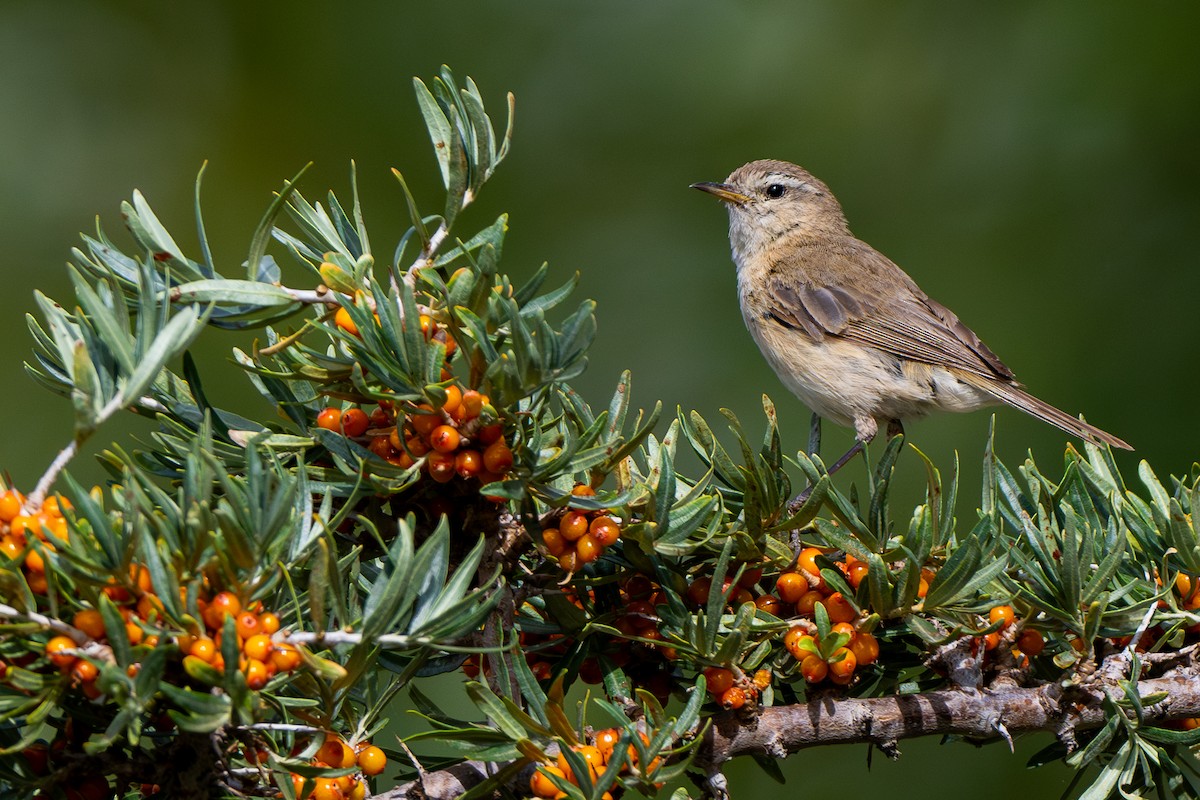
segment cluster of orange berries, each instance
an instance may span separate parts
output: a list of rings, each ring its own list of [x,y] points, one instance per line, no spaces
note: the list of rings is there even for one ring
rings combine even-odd
[[[383,772],[387,764],[387,757],[382,749],[367,742],[359,742],[354,748],[336,735],[328,735],[312,761],[312,765],[320,768],[349,769],[357,767],[359,773],[350,773],[334,778],[321,777],[313,779],[315,784],[309,793],[303,794],[305,778],[295,773],[290,774],[295,796],[307,800],[363,800],[367,795],[368,789],[363,776],[376,776]]]
[[[1018,665],[1028,666],[1028,657],[1035,657],[1041,654],[1045,648],[1045,640],[1043,634],[1035,629],[1026,627],[1016,636],[1011,652]],[[994,625],[999,623],[999,628],[983,636],[984,651],[994,651],[1000,646],[1003,632],[1014,624],[1016,616],[1013,607],[1009,605],[1000,605],[989,609],[989,624]],[[1081,640],[1073,640],[1072,646],[1082,646]],[[1080,645],[1075,645],[1073,641],[1080,641]]]
[[[606,548],[616,543],[621,535],[621,527],[613,517],[602,511],[587,511],[580,509],[568,508],[555,527],[545,527],[542,532],[543,543],[550,555],[558,560],[560,565],[565,571],[573,573],[583,566],[599,559]],[[591,497],[597,493],[590,486],[579,484],[573,488],[572,495],[579,497]]]
[[[69,529],[62,511],[71,509],[67,498],[52,496],[46,499],[38,513],[29,515],[24,512],[25,497],[19,492],[10,488],[0,495],[0,551],[10,560],[22,559],[22,570],[27,584],[32,592],[45,595],[48,589],[48,583],[45,572],[45,559],[43,553],[31,544],[31,537],[36,537],[42,551],[56,551],[56,541],[61,544],[69,539]]]
[[[738,710],[750,703],[752,707],[756,704],[760,693],[769,687],[772,677],[770,670],[760,669],[751,674],[722,667],[709,667],[703,670],[707,691],[725,710]]]
[[[587,768],[591,780],[595,781],[606,769],[620,741],[621,731],[615,727],[596,732],[591,739],[592,744],[574,746],[569,748],[581,757]],[[534,796],[541,798],[564,798],[569,796],[556,786],[550,775],[578,786],[578,781],[566,756],[560,752],[556,765],[540,765],[530,778],[530,787]],[[630,744],[621,768],[621,774],[625,774],[638,766],[637,748]],[[644,771],[651,775],[658,767],[662,759],[655,758]],[[648,745],[651,739],[639,730],[638,734],[644,744]],[[612,795],[606,791],[602,796],[605,800],[612,800]]]
[[[603,670],[599,659],[601,655],[615,666],[621,668],[634,686],[648,691],[665,705],[676,685],[672,676],[673,662],[679,657],[676,649],[666,640],[659,628],[658,606],[667,604],[668,600],[662,588],[644,575],[632,574],[620,581],[614,620],[610,623],[624,637],[641,640],[631,647],[624,639],[612,638],[604,649],[583,660],[580,666],[580,679],[587,683],[598,684],[603,681]]]
[[[155,634],[147,635],[144,625],[155,622],[161,615],[161,601],[152,593],[149,572],[143,567],[131,564],[128,586],[111,579],[103,591],[116,604],[124,622],[124,634],[131,646],[143,645],[152,648],[158,645],[159,637]],[[90,658],[74,654],[81,648],[80,643],[67,635],[55,635],[46,642],[44,652],[49,661],[63,672],[70,674],[72,682],[88,699],[96,699],[102,695],[96,684],[99,673],[99,665]],[[74,613],[71,624],[90,641],[106,642],[109,635],[102,614],[94,608],[83,608]],[[135,664],[129,667],[132,672],[139,667]]]
[[[491,399],[477,391],[452,384],[445,388],[446,397],[439,406],[407,403],[401,411],[391,401],[383,401],[369,416],[360,408],[341,409],[329,406],[318,413],[317,426],[358,440],[365,437],[368,450],[404,470],[411,467],[423,458],[422,469],[435,481],[445,483],[456,477],[467,479],[477,478],[484,484],[501,480],[513,466],[513,453],[503,437],[503,426],[497,422],[484,424],[481,415]]]
[[[216,594],[209,600],[197,600],[205,630],[179,637],[177,643],[184,656],[185,669],[202,663],[222,672],[225,666],[222,644],[226,617],[233,617],[239,651],[238,666],[251,690],[260,690],[279,672],[290,673],[302,664],[301,652],[294,646],[286,642],[275,642],[272,637],[280,628],[280,619],[275,613],[263,610],[260,602],[246,608],[234,592],[224,591]],[[197,670],[189,668],[189,674],[196,674]]]
[[[445,483],[456,477],[479,480],[483,484],[500,481],[513,466],[513,451],[504,440],[502,424],[480,417],[490,404],[489,396],[455,383],[445,386],[446,397],[439,405],[406,403],[399,410],[394,402],[384,401],[369,415],[360,408],[341,409],[334,407],[325,408],[318,414],[317,425],[355,439],[367,437],[367,448],[382,459],[407,470],[423,458],[422,469],[435,481]],[[443,343],[447,362],[441,372],[441,381],[452,381],[449,361],[457,351],[457,343],[448,330],[439,326],[430,314],[422,313],[418,319],[424,339]],[[360,336],[358,328],[346,308],[340,307],[335,314],[334,323],[351,335]]]
[[[850,622],[839,622],[832,625],[827,640],[820,640],[810,632],[810,628],[800,625],[791,627],[784,636],[784,647],[800,664],[800,673],[809,684],[817,684],[827,679],[836,685],[847,685],[853,681],[855,671],[858,667],[871,665],[879,658],[879,642],[872,633],[859,630]]]

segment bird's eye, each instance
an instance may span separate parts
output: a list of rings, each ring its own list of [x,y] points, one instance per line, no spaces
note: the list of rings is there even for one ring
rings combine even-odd
[[[772,198],[780,198],[785,192],[785,187],[780,184],[772,184],[767,187],[766,192],[767,195]]]

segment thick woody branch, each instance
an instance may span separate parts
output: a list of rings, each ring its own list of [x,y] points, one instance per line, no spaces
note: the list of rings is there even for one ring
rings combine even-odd
[[[892,753],[898,740],[934,735],[955,735],[979,741],[993,740],[1030,732],[1050,732],[1061,736],[1102,726],[1107,718],[1103,704],[1105,686],[1115,698],[1122,696],[1119,687],[1097,683],[1064,689],[1056,683],[1030,688],[1007,686],[978,691],[954,689],[926,693],[866,699],[819,697],[806,704],[768,708],[758,716],[743,718],[731,712],[715,716],[695,764],[697,768],[715,774],[725,762],[737,756],[756,755],[779,759],[806,748],[829,744],[873,743]],[[1138,687],[1143,697],[1165,691],[1168,699],[1145,709],[1146,725],[1200,715],[1200,683],[1189,669],[1168,677],[1140,681]],[[450,769],[428,773],[421,786],[416,782],[398,786],[375,797],[397,800],[404,797],[431,800],[456,797],[486,779],[496,768],[479,762],[464,762]],[[528,771],[522,771],[513,781],[514,789],[528,781]]]
[[[866,699],[817,699],[805,705],[768,708],[758,718],[743,722],[730,714],[719,715],[702,750],[703,767],[715,768],[728,759],[742,755],[762,755],[778,758],[812,746],[843,743],[874,743],[884,746],[902,739],[933,735],[955,735],[978,740],[989,740],[1023,733],[1089,729],[1101,726],[1106,719],[1101,686],[1061,688],[1057,683],[1034,688],[1004,687],[980,691],[954,690]],[[1141,681],[1138,688],[1143,696],[1166,691],[1169,699],[1146,710],[1147,723],[1200,715],[1200,686],[1191,675]],[[1110,686],[1114,696],[1121,696],[1120,690]]]

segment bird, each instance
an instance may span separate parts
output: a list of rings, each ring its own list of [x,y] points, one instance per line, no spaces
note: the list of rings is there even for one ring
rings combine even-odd
[[[782,383],[813,411],[815,430],[821,418],[855,430],[855,445],[827,471],[833,473],[851,459],[886,425],[889,436],[903,433],[903,423],[936,410],[962,412],[1004,403],[1094,444],[1132,450],[1128,443],[1043,401],[1026,391],[1009,367],[947,307],[929,297],[908,274],[881,253],[852,234],[841,205],[826,184],[795,163],[770,159],[752,161],[733,171],[724,182],[703,182],[690,185],[721,200],[729,211],[729,234],[742,315],[748,330]]]

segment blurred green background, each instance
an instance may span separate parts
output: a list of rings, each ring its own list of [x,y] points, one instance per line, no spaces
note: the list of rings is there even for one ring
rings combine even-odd
[[[518,277],[547,259],[560,281],[580,269],[583,295],[598,299],[600,328],[589,371],[577,386],[595,404],[604,404],[621,369],[633,370],[636,401],[697,409],[712,421],[728,406],[756,431],[762,392],[777,400],[787,449],[803,447],[809,412],[780,386],[745,332],[738,312],[723,209],[687,184],[720,179],[746,160],[770,156],[799,162],[824,179],[841,199],[855,232],[887,254],[981,334],[1036,394],[1133,442],[1138,452],[1118,458],[1130,470],[1145,457],[1160,475],[1185,472],[1200,452],[1194,432],[1198,381],[1196,337],[1200,274],[1192,246],[1200,221],[1200,4],[758,2],[437,2],[284,3],[17,2],[0,1],[0,231],[6,296],[0,368],[14,378],[3,402],[13,421],[4,434],[0,463],[26,488],[69,437],[70,407],[38,390],[20,371],[30,347],[23,320],[35,287],[66,300],[65,259],[96,213],[111,233],[119,232],[118,202],[139,187],[188,253],[196,253],[191,211],[192,178],[206,158],[205,210],[216,257],[228,269],[244,258],[255,222],[283,180],[314,159],[301,191],[314,200],[330,188],[348,198],[348,163],[355,158],[372,239],[385,258],[405,225],[402,197],[387,168],[401,167],[428,209],[438,206],[437,176],[409,83],[446,63],[477,80],[496,117],[506,90],[518,95],[514,152],[463,222],[461,232],[511,213],[504,267]],[[1063,769],[1023,772],[1025,743],[1014,758],[995,745],[975,753],[914,741],[896,766],[880,758],[866,775],[863,749],[803,754],[788,762],[791,791],[878,790],[916,794],[917,786],[968,787],[973,797],[1056,797],[1066,783]],[[939,417],[910,426],[911,439],[946,470],[961,453],[965,481],[959,515],[971,518],[989,414]],[[1015,411],[1001,410],[997,451],[1014,467],[1031,450],[1054,473],[1064,435]],[[217,333],[203,359],[213,369],[246,337]],[[898,490],[906,502],[920,497],[920,466],[910,454]],[[850,445],[848,432],[826,427],[828,457]],[[245,391],[232,378],[209,388],[232,403]],[[732,771],[735,790],[764,781],[749,767]],[[95,480],[100,471],[82,462],[74,472]],[[142,429],[110,428],[103,441]]]

